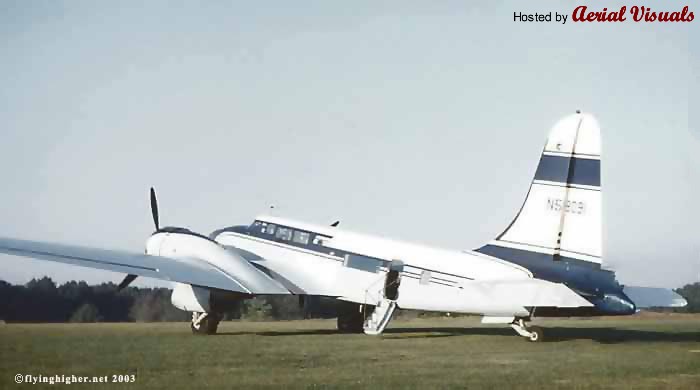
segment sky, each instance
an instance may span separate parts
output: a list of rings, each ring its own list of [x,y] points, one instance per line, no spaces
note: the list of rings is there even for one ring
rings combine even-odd
[[[0,19],[0,236],[139,251],[152,231],[147,189],[157,187],[162,225],[186,226],[205,235],[219,227],[248,223],[274,203],[276,215],[325,224],[339,219],[347,229],[456,249],[474,249],[492,239],[507,226],[523,202],[549,129],[558,119],[579,109],[594,114],[601,124],[603,148],[604,261],[624,284],[675,287],[700,280],[700,127],[689,111],[698,109],[700,3],[664,0],[653,6],[674,11],[688,4],[698,15],[691,24],[601,23],[514,23],[513,11],[571,13],[577,1],[298,2],[179,2],[3,1]],[[16,284],[47,275],[60,282],[79,278],[92,283],[121,280],[122,274],[0,255],[0,278]],[[606,0],[606,7],[635,4]],[[152,285],[156,282],[139,277],[137,285]],[[588,1],[589,6],[600,9],[602,1]]]

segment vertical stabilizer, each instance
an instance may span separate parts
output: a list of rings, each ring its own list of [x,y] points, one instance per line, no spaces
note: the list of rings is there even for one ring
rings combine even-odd
[[[601,151],[600,128],[594,117],[588,114],[577,112],[558,121],[551,130],[543,151],[533,180],[521,210],[506,230],[488,245],[477,250],[500,258],[499,252],[530,252],[524,255],[536,255],[546,261],[577,260],[600,266],[602,257],[602,232]]]

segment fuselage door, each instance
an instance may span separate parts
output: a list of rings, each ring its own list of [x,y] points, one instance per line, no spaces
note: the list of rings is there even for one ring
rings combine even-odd
[[[384,294],[385,298],[394,301],[398,299],[398,295],[400,283],[400,276],[404,265],[402,261],[398,260],[393,260],[389,265],[388,270],[385,281],[384,288]]]

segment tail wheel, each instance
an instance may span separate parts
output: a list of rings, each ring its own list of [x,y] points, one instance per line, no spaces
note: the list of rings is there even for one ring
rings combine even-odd
[[[527,339],[531,342],[542,342],[544,338],[543,329],[539,327],[531,327],[527,329],[529,330],[530,334]]]

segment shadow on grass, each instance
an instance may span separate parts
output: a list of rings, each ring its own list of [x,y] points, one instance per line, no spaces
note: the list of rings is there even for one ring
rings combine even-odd
[[[343,334],[338,331],[334,329],[306,329],[308,330],[286,331],[250,331],[228,332],[220,332],[215,335],[229,336],[236,335],[247,335],[270,336],[292,336],[315,335],[334,335]]]
[[[620,329],[611,327],[587,328],[544,327],[544,342],[560,342],[574,340],[591,340],[596,342],[608,344],[630,342],[700,342],[700,332],[667,332]],[[432,338],[473,335],[518,337],[511,328],[498,328],[482,327],[473,328],[439,327],[437,328],[390,328],[384,332],[382,338],[388,340],[396,340],[422,338]],[[251,335],[275,337],[280,336],[336,335],[340,335],[339,331],[332,329],[310,329],[294,331],[256,331],[224,332],[216,334],[222,336]]]
[[[700,342],[700,332],[668,332],[622,329],[611,327],[582,328],[552,327],[543,327],[545,342],[558,342],[574,340],[590,340],[602,343],[647,342]],[[516,336],[515,332],[509,328],[395,328],[386,330],[384,334],[403,334],[420,333],[454,335],[475,335],[498,336]]]

